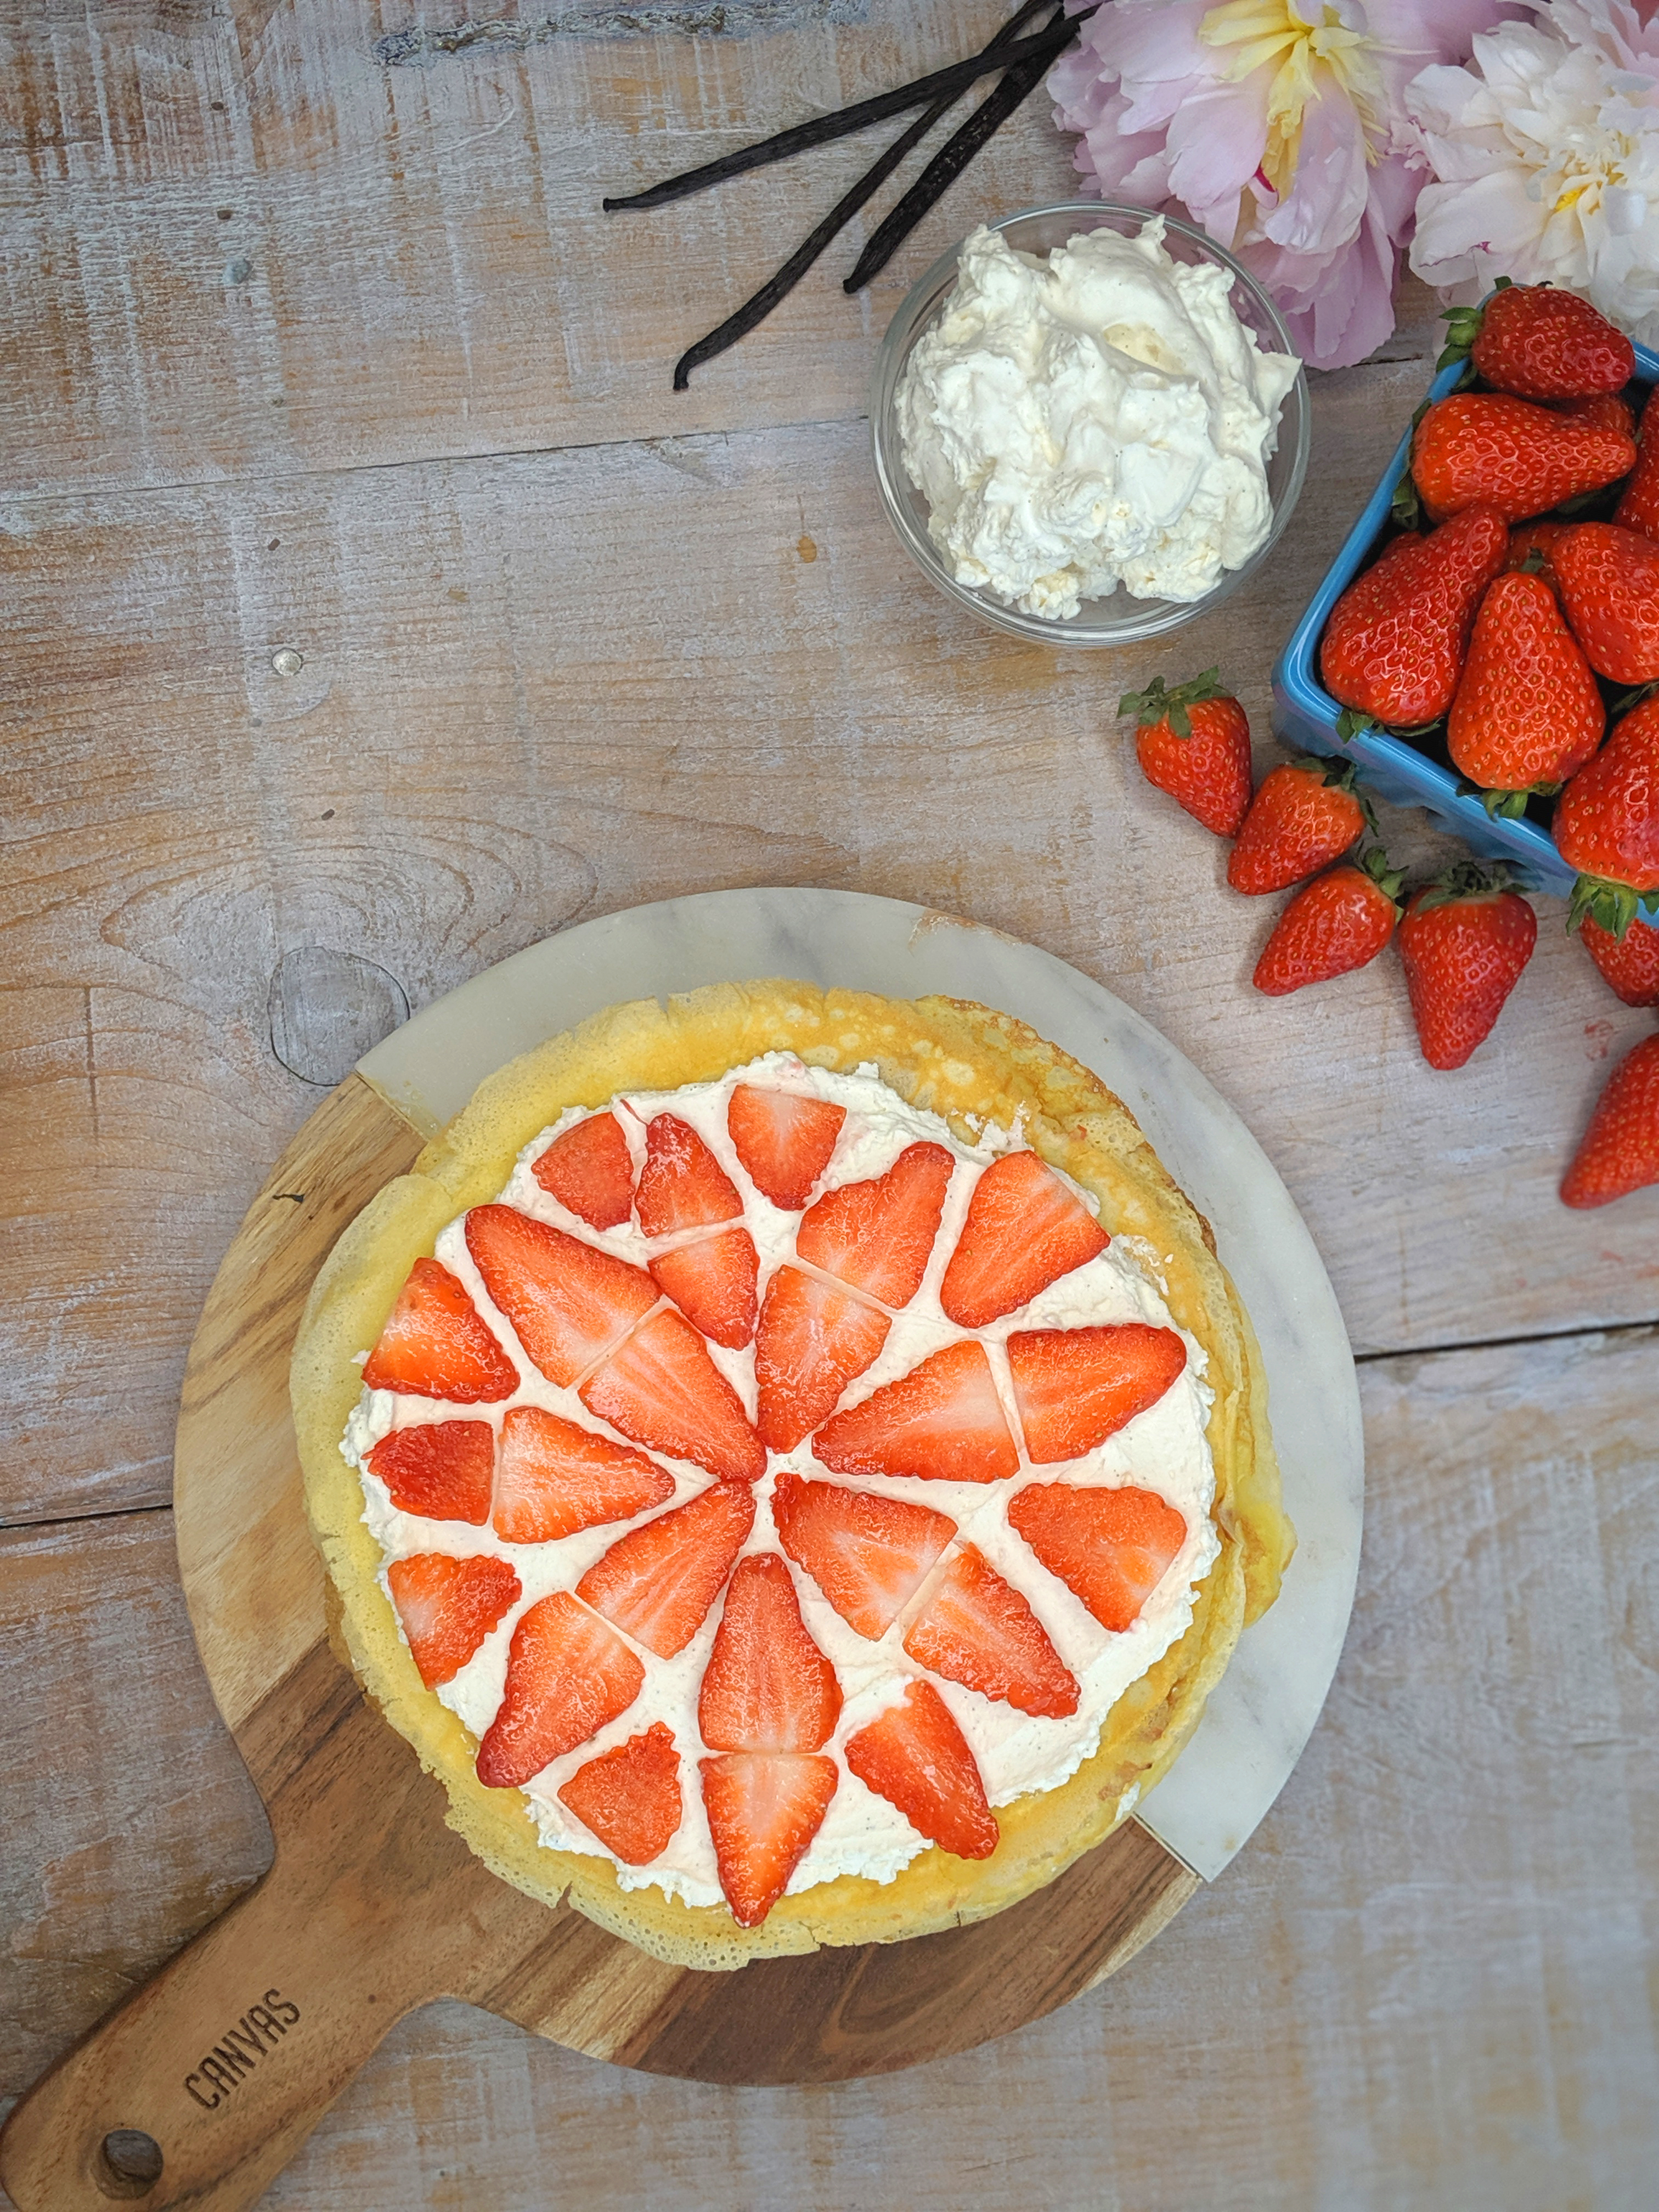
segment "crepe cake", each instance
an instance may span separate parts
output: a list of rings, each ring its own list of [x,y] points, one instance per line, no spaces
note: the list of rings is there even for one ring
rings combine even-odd
[[[497,1872],[670,1960],[705,1967],[830,1944],[894,1940],[1000,1910],[1054,1875],[1122,1820],[1185,1741],[1246,1620],[1271,1601],[1289,1551],[1254,1336],[1208,1234],[1122,1105],[1091,1074],[1010,1018],[956,1000],[898,1001],[769,981],[613,1008],[505,1068],[348,1231],[319,1277],[295,1350],[293,1392],[310,1513],[335,1589],[344,1647],[364,1686],[448,1789],[452,1821]]]

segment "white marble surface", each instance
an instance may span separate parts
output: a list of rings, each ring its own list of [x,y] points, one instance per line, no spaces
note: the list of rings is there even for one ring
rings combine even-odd
[[[1099,1074],[1131,1107],[1172,1173],[1208,1218],[1260,1335],[1269,1379],[1271,1413],[1298,1546],[1278,1605],[1248,1632],[1182,1758],[1139,1811],[1146,1825],[1204,1878],[1214,1878],[1243,1844],[1283,1787],[1320,1712],[1346,1634],[1359,1557],[1364,1454],[1356,1378],[1345,1328],[1321,1259],[1291,1198],[1255,1140],[1211,1085],[1140,1016],[1080,972],[1034,946],[905,902],[849,892],[781,888],[713,892],[632,909],[578,926],[512,957],[421,1012],[363,1059],[359,1073],[418,1125],[434,1130],[461,1108],[483,1077],[520,1051],[617,1000],[773,975],[910,997],[933,991],[977,1000],[1018,1016]]]

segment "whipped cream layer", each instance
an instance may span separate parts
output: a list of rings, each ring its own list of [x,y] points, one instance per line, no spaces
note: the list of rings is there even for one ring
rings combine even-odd
[[[957,281],[937,323],[915,343],[896,392],[903,465],[930,503],[929,533],[958,583],[982,588],[1027,613],[1059,620],[1121,585],[1131,596],[1193,602],[1249,560],[1267,537],[1273,518],[1265,464],[1275,448],[1279,411],[1301,365],[1293,356],[1262,352],[1229,302],[1234,278],[1223,265],[1177,263],[1164,248],[1164,221],[1154,216],[1133,239],[1105,228],[1078,234],[1043,260],[1013,249],[1000,233],[981,225],[962,246]]]
[[[1085,1458],[1031,1469],[1023,1452],[1019,1474],[996,1485],[832,1474],[812,1457],[810,1437],[790,1453],[769,1455],[744,1553],[775,1552],[787,1560],[807,1629],[834,1665],[845,1702],[826,1753],[839,1768],[839,1785],[823,1824],[787,1887],[792,1895],[848,1874],[887,1882],[929,1845],[901,1813],[848,1769],[844,1743],[919,1676],[932,1681],[963,1729],[994,1807],[1065,1782],[1093,1751],[1110,1708],[1190,1624],[1194,1589],[1218,1554],[1203,1348],[1183,1331],[1188,1364],[1164,1396]],[[882,1175],[907,1146],[925,1139],[947,1147],[956,1162],[927,1270],[915,1299],[897,1312],[882,1353],[838,1402],[852,1407],[946,1343],[970,1335],[985,1344],[1013,1435],[1020,1437],[1004,1347],[1012,1330],[1136,1321],[1175,1327],[1152,1274],[1159,1256],[1124,1238],[987,1328],[967,1331],[945,1318],[938,1292],[980,1174],[1020,1139],[989,1124],[967,1146],[937,1116],[908,1105],[868,1067],[841,1074],[773,1053],[713,1083],[612,1100],[639,1170],[650,1118],[669,1109],[696,1127],[745,1200],[745,1222],[759,1252],[761,1294],[775,1267],[792,1259],[799,1214],[781,1212],[751,1185],[726,1132],[726,1104],[738,1082],[816,1096],[848,1109],[833,1157],[813,1194]],[[1027,1599],[1080,1686],[1079,1711],[1063,1720],[1031,1717],[921,1668],[901,1647],[909,1620],[933,1587],[932,1577],[878,1643],[857,1634],[782,1550],[769,1506],[781,1470],[911,1499],[950,1516],[967,1540]],[[609,1860],[624,1889],[654,1885],[694,1905],[724,1902],[698,1780],[697,1695],[721,1613],[720,1599],[685,1650],[667,1662],[637,1645],[647,1680],[624,1714],[532,1778],[523,1791],[544,1844]],[[711,1486],[701,1467],[652,1452],[677,1480],[674,1498],[635,1516],[537,1546],[504,1544],[489,1528],[421,1518],[397,1510],[366,1455],[391,1430],[461,1416],[500,1425],[513,1406],[538,1406],[628,1443],[536,1368],[488,1292],[465,1244],[463,1215],[440,1233],[434,1255],[458,1277],[517,1368],[520,1386],[503,1401],[461,1407],[367,1389],[349,1419],[342,1450],[362,1479],[366,1522],[389,1562],[414,1553],[489,1554],[511,1562],[523,1595],[438,1696],[478,1736],[489,1726],[503,1693],[511,1633],[522,1613],[549,1592],[568,1589],[624,1532]],[[1128,1632],[1108,1632],[1006,1524],[1008,1500],[1028,1480],[1139,1486],[1160,1493],[1188,1522],[1185,1544]],[[586,1761],[660,1720],[671,1728],[681,1758],[682,1825],[659,1858],[642,1869],[624,1865],[558,1800],[557,1790]],[[654,1249],[634,1223],[601,1232],[571,1214],[536,1182],[531,1164],[586,1109],[572,1109],[526,1146],[501,1200],[641,1267]],[[752,1347],[735,1352],[710,1342],[706,1347],[753,1419],[757,1401]]]

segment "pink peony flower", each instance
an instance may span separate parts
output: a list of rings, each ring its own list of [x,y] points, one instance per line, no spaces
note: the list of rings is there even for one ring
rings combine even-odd
[[[1516,12],[1511,0],[1110,0],[1087,23],[1048,79],[1059,125],[1080,134],[1074,158],[1089,191],[1191,218],[1240,258],[1275,299],[1305,360],[1323,368],[1350,365],[1374,350],[1394,329],[1393,283],[1428,165],[1402,106],[1405,86],[1424,69],[1467,58],[1474,34]]]

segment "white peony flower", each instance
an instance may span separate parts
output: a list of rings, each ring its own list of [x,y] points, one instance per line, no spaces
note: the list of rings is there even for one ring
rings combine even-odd
[[[1659,29],[1651,0],[1639,9],[1623,0],[1530,0],[1540,20],[1506,23],[1475,36],[1468,64],[1425,68],[1407,87],[1405,103],[1436,179],[1420,192],[1410,264],[1421,277],[1458,297],[1480,297],[1501,274],[1523,283],[1547,281],[1586,295],[1612,320],[1644,343],[1659,343]]]

